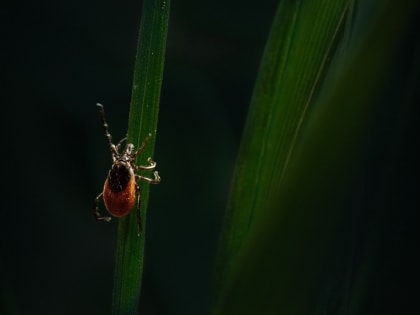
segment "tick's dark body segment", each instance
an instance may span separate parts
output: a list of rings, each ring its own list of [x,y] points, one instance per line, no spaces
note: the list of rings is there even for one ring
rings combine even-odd
[[[147,166],[137,165],[134,164],[136,158],[143,150],[151,136],[151,134],[148,135],[138,150],[133,152],[134,144],[128,143],[122,153],[119,152],[121,144],[127,139],[122,139],[116,146],[112,142],[112,137],[108,130],[108,126],[106,122],[102,104],[97,104],[100,108],[101,117],[106,138],[112,154],[113,163],[111,168],[105,181],[103,192],[96,197],[93,209],[95,218],[99,221],[109,222],[112,217],[104,217],[100,215],[98,205],[101,198],[103,198],[106,207],[110,214],[116,217],[122,217],[130,213],[137,201],[137,218],[138,232],[140,235],[141,229],[140,204],[140,194],[139,187],[135,181],[142,180],[152,184],[156,184],[160,182],[160,178],[156,170],[153,179],[136,174],[136,171],[143,170],[151,171],[155,169],[156,163],[149,157]]]

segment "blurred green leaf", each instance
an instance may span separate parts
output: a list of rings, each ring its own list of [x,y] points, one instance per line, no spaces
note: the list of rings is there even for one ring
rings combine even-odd
[[[128,141],[134,144],[137,149],[150,132],[152,137],[143,152],[138,158],[138,163],[145,165],[148,157],[153,156],[157,127],[161,86],[162,82],[169,14],[170,0],[144,0],[143,6],[134,73],[128,132]],[[113,314],[138,314],[144,257],[145,227],[149,190],[149,184],[140,181],[141,201],[142,231],[140,238],[137,234],[136,215],[135,210],[128,216],[120,219],[118,231],[118,239],[114,280],[113,305]]]
[[[412,32],[419,10],[418,1],[408,1],[402,5],[394,1],[384,1],[377,5],[378,12],[365,30],[362,40],[353,40],[351,50],[333,62],[298,138],[297,147],[292,149],[287,167],[280,146],[288,142],[285,151],[290,150],[290,140],[295,136],[281,136],[288,130],[284,126],[291,118],[280,124],[280,116],[294,117],[287,112],[280,113],[280,108],[289,104],[279,100],[276,104],[277,111],[267,113],[262,104],[256,109],[255,98],[252,105],[239,163],[245,169],[237,171],[232,194],[238,194],[231,205],[234,209],[228,228],[241,230],[231,233],[236,237],[223,254],[230,259],[235,258],[224,274],[221,296],[215,314],[350,314],[374,313],[381,314],[386,310],[377,299],[384,296],[391,298],[396,295],[373,285],[380,277],[368,278],[380,267],[380,276],[385,278],[392,267],[383,267],[381,257],[368,251],[380,251],[378,239],[384,235],[387,204],[396,202],[392,197],[392,190],[401,184],[381,181],[368,205],[360,204],[369,178],[370,147],[378,140],[398,146],[397,135],[405,133],[403,122],[408,123],[415,104],[411,97],[416,86],[412,82],[399,93],[410,92],[395,100],[395,120],[391,118],[383,119],[388,88],[394,83],[393,75],[406,70],[397,68],[400,48]],[[364,259],[359,269],[350,252],[354,215],[360,207],[369,212],[363,216],[377,216],[376,229],[367,234],[369,242],[358,254]],[[287,62],[285,68],[293,66],[284,83],[290,90],[306,82],[308,78],[299,74],[307,68],[308,64]],[[394,139],[382,139],[372,131],[381,132],[389,129],[394,130]],[[308,44],[317,36],[308,31],[304,35]],[[250,122],[262,116],[267,118],[255,126]],[[271,122],[267,117],[278,122],[270,127],[276,131],[265,131]],[[258,191],[264,188],[263,200],[258,201]],[[418,79],[418,61],[412,77]],[[241,221],[237,219],[239,211],[244,211]],[[312,29],[317,29],[317,21],[313,21]],[[388,126],[379,125],[384,121],[391,122]],[[289,101],[297,106],[295,97]],[[338,17],[336,27],[343,20]],[[238,182],[243,183],[238,192]],[[376,292],[367,293],[372,287]],[[266,84],[274,84],[271,78]],[[244,205],[243,200],[253,206]],[[307,16],[304,21],[312,21]],[[276,88],[284,92],[282,86]],[[313,14],[320,12],[312,9]]]
[[[249,110],[246,124],[239,152],[225,220],[224,233],[221,240],[219,282],[226,279],[231,272],[238,254],[255,220],[270,208],[266,205],[280,183],[286,170],[308,110],[311,107],[318,89],[324,78],[326,68],[337,47],[338,38],[342,33],[349,1],[324,0],[312,1],[287,1],[280,1],[269,36],[261,64]]]

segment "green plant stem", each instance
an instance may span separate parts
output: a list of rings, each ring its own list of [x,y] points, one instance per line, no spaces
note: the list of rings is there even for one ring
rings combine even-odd
[[[134,144],[137,149],[150,132],[152,137],[143,152],[138,158],[138,164],[146,164],[147,158],[153,156],[157,127],[161,86],[162,82],[169,14],[170,0],[144,0],[143,5],[133,82],[132,94],[128,130],[128,141]],[[140,181],[141,201],[142,233],[138,237],[137,232],[135,210],[128,216],[120,219],[118,230],[118,238],[114,279],[113,304],[113,314],[123,315],[132,314],[138,314],[144,257],[145,234],[146,230],[145,225],[149,191],[149,184]]]

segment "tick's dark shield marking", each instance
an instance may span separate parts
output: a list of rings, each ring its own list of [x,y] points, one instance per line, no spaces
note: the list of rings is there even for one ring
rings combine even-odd
[[[134,148],[134,144],[128,143],[122,153],[119,152],[121,144],[127,139],[122,139],[116,146],[112,142],[112,137],[108,130],[108,125],[106,121],[103,106],[98,103],[105,135],[112,154],[113,163],[104,184],[103,192],[98,195],[94,201],[93,214],[98,221],[110,222],[111,217],[105,217],[100,215],[98,207],[100,199],[103,198],[106,207],[110,214],[116,217],[123,217],[130,213],[133,208],[135,203],[137,203],[137,219],[138,233],[140,236],[141,230],[140,201],[140,191],[136,181],[141,180],[153,184],[159,184],[160,178],[157,171],[153,171],[154,179],[141,176],[135,173],[142,170],[149,171],[155,170],[156,164],[149,156],[147,166],[139,165],[135,165],[135,160],[137,156],[141,154],[151,136],[150,132],[138,150],[133,152]]]

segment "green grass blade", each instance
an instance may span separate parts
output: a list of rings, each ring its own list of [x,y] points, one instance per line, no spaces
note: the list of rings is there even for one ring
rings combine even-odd
[[[329,59],[336,49],[337,40],[345,23],[346,13],[350,1],[323,0],[319,1],[287,1],[281,1],[277,10],[262,60],[240,148],[225,220],[224,233],[221,240],[219,279],[226,280],[234,266],[236,258],[255,219],[263,214],[270,196],[279,184],[287,167],[303,122],[324,75]]]
[[[357,42],[351,51],[338,61],[326,79],[308,119],[303,136],[299,140],[299,147],[291,155],[290,161],[281,181],[273,188],[273,192],[256,217],[233,267],[227,278],[216,314],[383,314],[390,302],[380,298],[387,295],[390,299],[398,294],[392,284],[382,289],[393,266],[385,266],[384,258],[392,255],[375,256],[372,252],[382,250],[376,245],[382,245],[378,240],[386,235],[383,223],[386,216],[391,209],[399,215],[402,207],[398,199],[394,200],[393,190],[404,183],[376,179],[379,184],[372,196],[363,199],[359,196],[367,193],[363,186],[369,178],[370,146],[379,140],[399,147],[398,133],[407,132],[405,123],[416,121],[410,116],[417,107],[418,94],[414,82],[408,81],[409,85],[400,88],[399,99],[390,101],[387,107],[383,107],[387,93],[384,88],[397,88],[394,75],[403,76],[404,70],[409,72],[410,64],[403,69],[397,67],[401,45],[408,42],[415,26],[419,5],[417,1],[409,1],[402,5],[391,0],[380,2],[378,14],[364,33],[363,42]],[[363,215],[361,221],[372,215],[379,215],[373,227],[380,226],[378,230],[370,231],[373,244],[366,247],[359,275],[353,267],[359,262],[353,260],[347,261],[348,232],[354,227],[350,222],[354,213]],[[379,139],[383,135],[371,132],[376,128],[381,132],[395,128],[394,139]],[[392,122],[390,126],[381,126],[378,122],[384,114]],[[391,108],[396,115],[390,118],[383,112]],[[414,61],[416,73],[409,73],[418,79],[418,62]],[[404,152],[393,152],[401,160],[405,160]],[[401,179],[398,174],[399,168],[394,166],[395,179]],[[369,205],[359,204],[363,200],[369,200]],[[346,274],[350,279],[347,288],[345,282]],[[366,212],[362,214],[356,211],[360,208]],[[328,282],[329,277],[333,279],[334,285]],[[376,291],[367,294],[368,289]],[[407,296],[402,299],[407,304]],[[398,240],[392,239],[391,245]]]
[[[134,144],[137,149],[150,132],[152,136],[142,155],[138,159],[138,163],[145,165],[148,157],[153,157],[158,118],[160,94],[163,72],[169,14],[170,0],[145,0],[143,6],[134,73],[128,132],[128,141]],[[118,238],[114,281],[113,304],[113,314],[138,314],[144,256],[146,210],[148,202],[149,188],[147,183],[140,182],[141,198],[142,230],[141,237],[137,236],[136,216],[135,211],[125,218],[120,219],[118,230]]]

